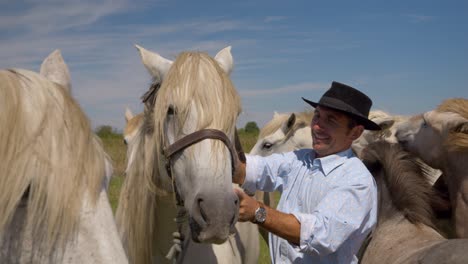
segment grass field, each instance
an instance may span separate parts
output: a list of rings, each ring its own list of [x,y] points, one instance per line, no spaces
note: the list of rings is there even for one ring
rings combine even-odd
[[[115,212],[117,205],[121,187],[124,180],[124,174],[126,163],[126,148],[123,142],[123,137],[121,134],[113,133],[106,133],[104,134],[98,134],[102,140],[105,150],[112,158],[114,169],[114,176],[111,180],[108,193],[112,208]],[[239,136],[242,146],[247,153],[252,148],[255,143],[257,138],[257,134],[251,134],[240,131]],[[260,246],[261,250],[258,264],[265,264],[270,263],[270,261],[267,244],[260,236]]]

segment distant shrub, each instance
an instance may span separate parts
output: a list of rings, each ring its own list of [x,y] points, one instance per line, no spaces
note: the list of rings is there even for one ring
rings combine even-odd
[[[103,125],[96,128],[95,133],[101,138],[116,137],[120,136],[120,133],[110,125]]]
[[[259,133],[259,129],[256,123],[256,122],[251,121],[247,123],[246,124],[244,129],[246,133],[258,134]]]

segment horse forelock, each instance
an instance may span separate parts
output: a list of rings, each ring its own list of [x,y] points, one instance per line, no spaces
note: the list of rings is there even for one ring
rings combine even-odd
[[[0,234],[7,227],[25,191],[28,187],[27,214],[26,225],[31,227],[34,243],[42,246],[33,248],[44,255],[62,250],[76,229],[85,197],[95,204],[106,175],[105,162],[107,157],[98,139],[93,134],[88,120],[79,106],[65,89],[33,72],[19,69],[0,71],[1,96],[0,101],[0,160],[1,181],[0,190]]]
[[[370,144],[363,152],[363,161],[375,177],[377,182],[383,183],[387,188],[392,201],[382,201],[385,202],[391,202],[408,220],[414,224],[420,223],[435,228],[433,221],[434,218],[431,203],[436,202],[439,198],[429,184],[427,172],[423,169],[419,160],[414,156],[405,151],[397,144],[393,144],[383,141],[379,141]]]

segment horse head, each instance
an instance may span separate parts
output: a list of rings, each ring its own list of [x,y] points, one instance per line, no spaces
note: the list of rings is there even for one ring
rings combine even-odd
[[[192,239],[198,242],[221,243],[227,239],[237,221],[238,207],[238,199],[232,189],[233,157],[229,142],[234,142],[235,125],[240,109],[240,99],[229,77],[233,64],[230,46],[222,50],[213,58],[202,52],[185,52],[180,54],[174,62],[137,45],[144,65],[155,80],[154,96],[148,94],[145,98],[150,101],[144,117],[152,117],[152,120],[144,120],[153,126],[152,130],[156,167],[152,180],[153,184],[167,190],[168,183],[173,186],[179,201],[189,214]],[[211,136],[201,138],[179,147],[167,156],[163,154],[175,143],[187,136],[205,129],[216,130],[222,139]]]
[[[396,136],[399,143],[403,145],[405,149],[415,154],[432,167],[442,169],[443,165],[442,162],[450,151],[466,152],[468,145],[468,100],[457,98],[445,100],[437,109],[413,116],[405,122],[400,124],[397,128]]]
[[[250,152],[251,155],[267,156],[276,153],[286,152],[304,148],[311,148],[312,142],[311,134],[309,125],[313,114],[312,112],[306,112],[286,114],[280,114],[275,112],[272,120],[267,123],[262,129],[260,133],[259,138]]]

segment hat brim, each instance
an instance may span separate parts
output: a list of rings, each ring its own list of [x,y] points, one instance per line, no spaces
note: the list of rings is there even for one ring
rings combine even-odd
[[[322,106],[336,110],[351,116],[360,124],[363,125],[366,130],[381,130],[381,128],[379,125],[365,117],[361,115],[350,112],[340,108],[332,105],[322,104],[315,102],[313,102],[309,100],[302,97],[303,100],[310,105],[315,108],[318,106]]]

